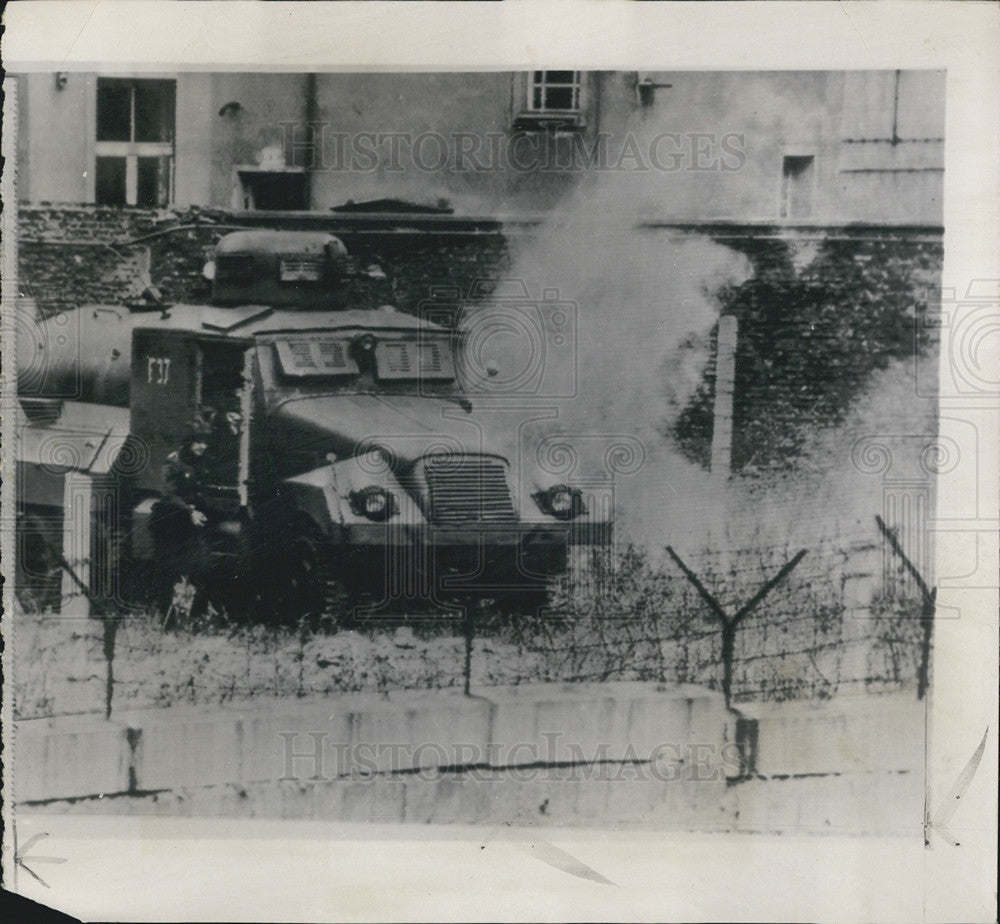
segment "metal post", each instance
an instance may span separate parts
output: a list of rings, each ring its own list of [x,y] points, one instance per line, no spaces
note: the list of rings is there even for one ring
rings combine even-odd
[[[710,521],[710,542],[719,548],[719,566],[723,573],[728,575],[731,567],[731,551],[726,531],[729,509],[729,486],[732,456],[733,410],[733,397],[735,377],[735,357],[737,341],[737,318],[731,314],[720,318],[718,329],[715,392],[711,454],[711,474],[714,514]]]
[[[727,481],[731,472],[733,398],[735,375],[735,358],[738,326],[736,316],[726,315],[719,320],[712,444],[711,453],[711,475],[721,484]]]
[[[474,631],[474,602],[470,599],[465,602],[463,620],[463,628],[465,644],[464,665],[464,694],[469,697],[471,684],[471,665]]]
[[[64,476],[63,513],[63,555],[82,585],[89,589],[92,585],[91,576],[91,557],[93,484],[90,476],[79,472],[67,472]],[[68,574],[64,572],[62,588],[60,612],[62,616],[91,616],[91,601],[87,595]]]

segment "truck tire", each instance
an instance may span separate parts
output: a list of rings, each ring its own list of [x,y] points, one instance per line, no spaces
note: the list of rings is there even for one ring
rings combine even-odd
[[[344,625],[348,608],[343,587],[334,574],[334,551],[328,539],[312,524],[300,524],[293,529],[291,537],[279,551],[270,570],[269,586],[265,588],[262,597],[266,602],[266,618],[285,624],[297,624],[306,619],[314,629],[327,622],[335,627]]]

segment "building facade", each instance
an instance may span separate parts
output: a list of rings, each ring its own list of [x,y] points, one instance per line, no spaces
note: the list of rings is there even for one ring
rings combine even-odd
[[[855,223],[941,226],[942,214],[944,110],[943,71],[779,72],[630,72],[535,71],[413,74],[371,73],[26,73],[17,79],[20,120],[18,185],[21,202],[149,208],[201,206],[237,211],[389,210],[414,206],[461,215],[501,216],[547,213],[581,183],[603,175],[643,175],[644,216],[655,221],[719,221],[835,225]]]

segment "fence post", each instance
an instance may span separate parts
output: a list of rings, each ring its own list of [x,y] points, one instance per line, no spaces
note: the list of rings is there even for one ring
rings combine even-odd
[[[106,663],[105,708],[105,718],[109,719],[112,711],[114,680],[113,664],[115,651],[117,628],[117,619],[107,609],[106,600],[95,596],[90,588],[79,577],[73,567],[60,551],[57,555],[60,565],[70,582],[77,587],[87,600],[94,614],[101,618],[103,630],[103,651]]]
[[[919,571],[910,560],[900,545],[895,531],[889,528],[880,516],[876,515],[875,519],[880,531],[889,543],[892,550],[900,559],[904,567],[914,580],[922,596],[921,615],[922,634],[921,645],[921,658],[918,670],[918,685],[917,696],[918,700],[923,699],[929,689],[933,626],[936,612],[936,596],[937,588],[930,588]]]
[[[474,620],[473,601],[468,598],[463,609],[463,631],[465,647],[464,654],[464,695],[469,696],[471,685],[471,666],[474,632]]]
[[[806,554],[806,550],[801,550],[758,590],[756,594],[734,614],[730,616],[715,597],[708,591],[697,576],[686,565],[669,545],[666,550],[722,624],[721,637],[721,656],[723,668],[722,689],[727,708],[731,706],[731,690],[736,631],[740,622],[753,611],[772,590],[785,579]]]

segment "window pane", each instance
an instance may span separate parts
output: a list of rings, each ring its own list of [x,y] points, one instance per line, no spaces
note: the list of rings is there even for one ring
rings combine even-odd
[[[168,142],[173,139],[174,129],[174,83],[169,81],[137,81],[135,85],[135,140],[139,142]]]
[[[305,175],[300,173],[248,173],[240,173],[245,189],[249,189],[252,196],[253,207],[257,210],[302,210],[307,208],[305,193]]]
[[[154,208],[166,206],[169,202],[169,171],[170,157],[139,157],[138,162],[136,206],[147,208]]]
[[[122,157],[97,157],[96,161],[95,182],[95,200],[97,205],[110,206],[124,206],[126,202],[126,159]]]
[[[97,141],[131,141],[131,85],[127,81],[98,79],[97,95]]]
[[[780,216],[788,218],[804,218],[812,215],[812,200],[814,161],[814,156],[786,156],[783,160],[783,183]]]
[[[549,84],[573,84],[576,72],[570,71],[548,71],[546,74],[546,82]]]
[[[546,88],[546,100],[544,109],[568,110],[573,108],[573,97],[574,95],[572,87],[554,87],[550,86]]]

